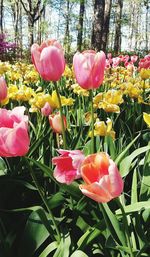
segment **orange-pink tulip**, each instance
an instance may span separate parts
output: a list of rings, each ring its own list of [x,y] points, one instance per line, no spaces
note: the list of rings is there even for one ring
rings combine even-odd
[[[85,89],[92,89],[97,88],[102,84],[104,77],[104,73],[105,67],[106,57],[103,51],[101,51],[97,53],[93,50],[88,50],[81,53],[78,52],[74,55],[73,60],[73,65],[76,78],[77,81],[80,86]]]
[[[4,100],[7,96],[7,87],[5,79],[2,77],[0,77],[0,101]]]
[[[59,113],[55,114],[49,115],[49,122],[51,127],[55,133],[63,134],[62,133],[62,122],[61,117]],[[64,128],[66,129],[67,125],[66,117],[63,115]]]
[[[102,152],[100,153],[92,154],[86,157],[83,162],[81,166],[81,175],[83,179],[86,184],[83,184],[79,186],[83,194],[96,201],[104,203],[104,202],[108,202],[114,198],[118,197],[122,192],[123,190],[123,181],[116,165],[110,158],[106,153]]]
[[[33,44],[31,48],[31,54],[33,63],[36,69],[43,79],[47,81],[58,81],[61,77],[65,69],[65,64],[64,53],[62,48],[60,44],[54,39],[50,40],[48,40],[42,43],[40,47],[38,44]]]
[[[0,156],[3,157],[10,157],[23,156],[28,152],[29,148],[30,141],[28,133],[28,116],[24,115],[25,107],[21,106],[20,107],[16,107],[12,110],[0,109]]]

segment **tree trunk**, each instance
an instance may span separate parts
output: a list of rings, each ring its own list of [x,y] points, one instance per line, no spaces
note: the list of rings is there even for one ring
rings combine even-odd
[[[140,2],[138,2],[136,6],[136,10],[135,15],[136,19],[135,20],[135,45],[134,49],[137,50],[139,50],[136,48],[138,48],[139,34],[139,22],[140,8]]]
[[[80,6],[79,21],[78,28],[77,43],[77,48],[80,52],[81,51],[82,45],[83,28],[84,13],[85,9],[85,0],[80,0]]]
[[[1,0],[0,3],[0,33],[3,33],[3,8],[4,10],[3,0]]]
[[[149,16],[149,1],[147,0],[145,4],[146,6],[146,21],[145,36],[145,49],[148,53],[148,33],[149,19],[148,14]]]
[[[117,7],[116,10],[116,20],[115,35],[114,50],[114,51],[116,54],[119,53],[120,49],[121,51],[121,24],[122,12],[123,4],[123,0],[116,0]]]
[[[70,49],[70,38],[69,27],[70,15],[69,11],[70,13],[70,4],[69,0],[67,0],[67,5],[66,20],[65,34],[64,39],[64,45],[67,55],[69,53]]]
[[[107,47],[108,41],[109,30],[110,14],[111,10],[112,0],[106,0],[105,2],[105,6],[104,21],[103,29],[102,38],[102,45],[101,49],[105,52]]]
[[[130,17],[129,32],[129,36],[128,45],[130,51],[132,48],[133,34],[134,21],[134,17],[135,11],[134,10],[135,6],[134,1],[132,2],[130,2],[130,7],[129,5],[130,13]]]
[[[34,21],[30,15],[28,18],[28,42],[30,48],[34,42]]]
[[[104,19],[105,4],[105,0],[95,0],[94,3],[94,15],[92,31],[91,46],[94,49],[98,51],[100,51],[101,50],[102,38],[103,29]]]
[[[22,6],[20,1],[19,10],[19,38],[20,52],[20,57],[22,60],[22,52],[23,48],[22,50],[23,46],[23,41],[22,26]]]
[[[27,0],[27,2],[23,0],[20,0],[23,7],[27,15],[28,19],[28,42],[30,47],[34,42],[34,25],[37,20],[38,22],[38,20],[41,16],[44,10],[45,6],[45,2],[43,2],[43,4],[41,8],[40,7],[41,3],[42,4],[40,0],[38,1]],[[28,6],[27,4],[28,2]]]

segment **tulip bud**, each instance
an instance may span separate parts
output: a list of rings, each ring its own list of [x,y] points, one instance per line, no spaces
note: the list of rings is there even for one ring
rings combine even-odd
[[[41,107],[41,112],[43,116],[49,116],[52,112],[53,111],[49,103],[47,101],[43,107],[42,109]]]
[[[97,53],[94,51],[92,50],[88,50],[81,53],[76,53],[73,58],[73,65],[76,78],[77,81],[80,86],[85,89],[91,89],[98,88],[102,83],[104,78],[104,74],[106,59],[106,57],[103,51],[101,51]]]
[[[63,50],[60,44],[55,40],[48,40],[44,42],[43,42],[40,47],[38,44],[33,44],[31,48],[31,54],[33,63],[36,69],[42,78],[47,81],[58,81],[61,77],[65,69],[65,62]]]
[[[5,79],[2,77],[0,77],[0,101],[4,100],[7,96],[7,87]]]
[[[49,121],[50,125],[55,133],[63,134],[62,133],[62,124],[61,117],[59,113],[51,115],[49,115]],[[64,128],[66,129],[67,126],[66,117],[63,115]]]

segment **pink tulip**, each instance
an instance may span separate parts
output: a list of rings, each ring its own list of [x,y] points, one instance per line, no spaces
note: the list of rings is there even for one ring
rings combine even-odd
[[[98,153],[87,156],[84,160],[81,166],[81,176],[86,184],[80,185],[79,187],[84,195],[85,195],[94,200],[98,202],[108,202],[114,198],[118,197],[122,192],[123,190],[123,181],[116,165],[109,157],[106,153],[102,152]]]
[[[55,133],[63,134],[62,133],[62,124],[61,117],[59,113],[51,115],[49,115],[49,121],[50,125]],[[64,128],[66,129],[67,125],[66,117],[63,115]]]
[[[42,109],[41,107],[41,112],[43,116],[49,116],[52,112],[53,111],[49,103],[47,101],[43,107]]]
[[[108,59],[112,59],[112,53],[108,53],[107,56]]]
[[[55,40],[48,40],[44,42],[43,42],[40,47],[38,44],[33,44],[31,48],[31,54],[33,63],[36,69],[43,79],[47,81],[58,81],[61,77],[65,69],[65,62],[63,50],[60,44]]]
[[[120,58],[118,57],[116,57],[112,59],[113,62],[112,67],[115,68],[119,65],[120,61]]]
[[[102,84],[104,77],[104,71],[105,67],[106,57],[103,51],[101,51],[97,53],[95,51],[91,50],[88,50],[81,53],[78,52],[74,55],[73,60],[73,65],[76,78],[77,81],[80,86],[85,89],[92,89],[97,88]]]
[[[54,172],[54,176],[57,181],[61,183],[69,184],[73,182],[74,180],[79,178],[81,177],[80,172],[80,167],[85,157],[83,153],[79,150],[61,150],[61,149],[57,152],[61,155],[57,157],[53,157],[52,162],[55,166],[56,165]]]
[[[0,101],[4,100],[7,96],[7,87],[5,79],[2,77],[0,77]]]
[[[137,61],[138,57],[137,55],[134,55],[130,57],[131,61],[132,63],[133,61],[133,63]]]
[[[24,115],[25,107],[21,106],[22,107],[16,107],[12,110],[0,109],[0,156],[3,157],[7,157],[24,156],[28,151],[30,142],[28,132],[28,116]]]
[[[150,54],[148,55],[147,55],[142,59],[140,59],[139,64],[139,68],[137,69],[141,70],[142,68],[146,69],[150,69]]]
[[[106,67],[106,69],[110,69],[111,68],[111,64],[109,59],[106,59],[105,69]]]

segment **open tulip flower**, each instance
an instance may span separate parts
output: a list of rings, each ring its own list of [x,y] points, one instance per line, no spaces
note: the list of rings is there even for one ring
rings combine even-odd
[[[123,190],[123,181],[116,165],[110,158],[106,153],[102,152],[100,153],[92,154],[86,157],[83,162],[81,166],[81,176],[86,184],[83,184],[79,186],[83,194],[94,200],[98,202],[102,202],[103,203],[108,202],[114,198],[118,197],[122,192]]]
[[[65,69],[65,62],[63,50],[60,44],[55,39],[49,40],[48,40],[42,43],[40,47],[38,44],[33,44],[31,48],[31,54],[33,63],[36,69],[43,79],[47,81],[58,81],[61,77]]]
[[[21,106],[22,107],[16,107],[12,110],[0,109],[0,156],[3,157],[10,157],[23,156],[28,152],[29,148],[30,141],[28,133],[28,116],[24,115],[25,107]]]
[[[104,77],[104,71],[105,67],[106,57],[103,51],[101,51],[97,53],[93,50],[87,50],[81,53],[78,52],[74,55],[73,60],[73,66],[76,78],[77,81],[80,86],[85,89],[92,89],[97,88],[102,84]]]
[[[81,177],[80,170],[81,163],[82,163],[85,157],[83,153],[79,150],[63,150],[61,149],[57,152],[61,155],[53,158],[52,161],[53,164],[57,166],[56,167],[54,171],[54,176],[58,182],[59,181],[61,183],[69,184],[73,182],[74,180],[79,178]]]

